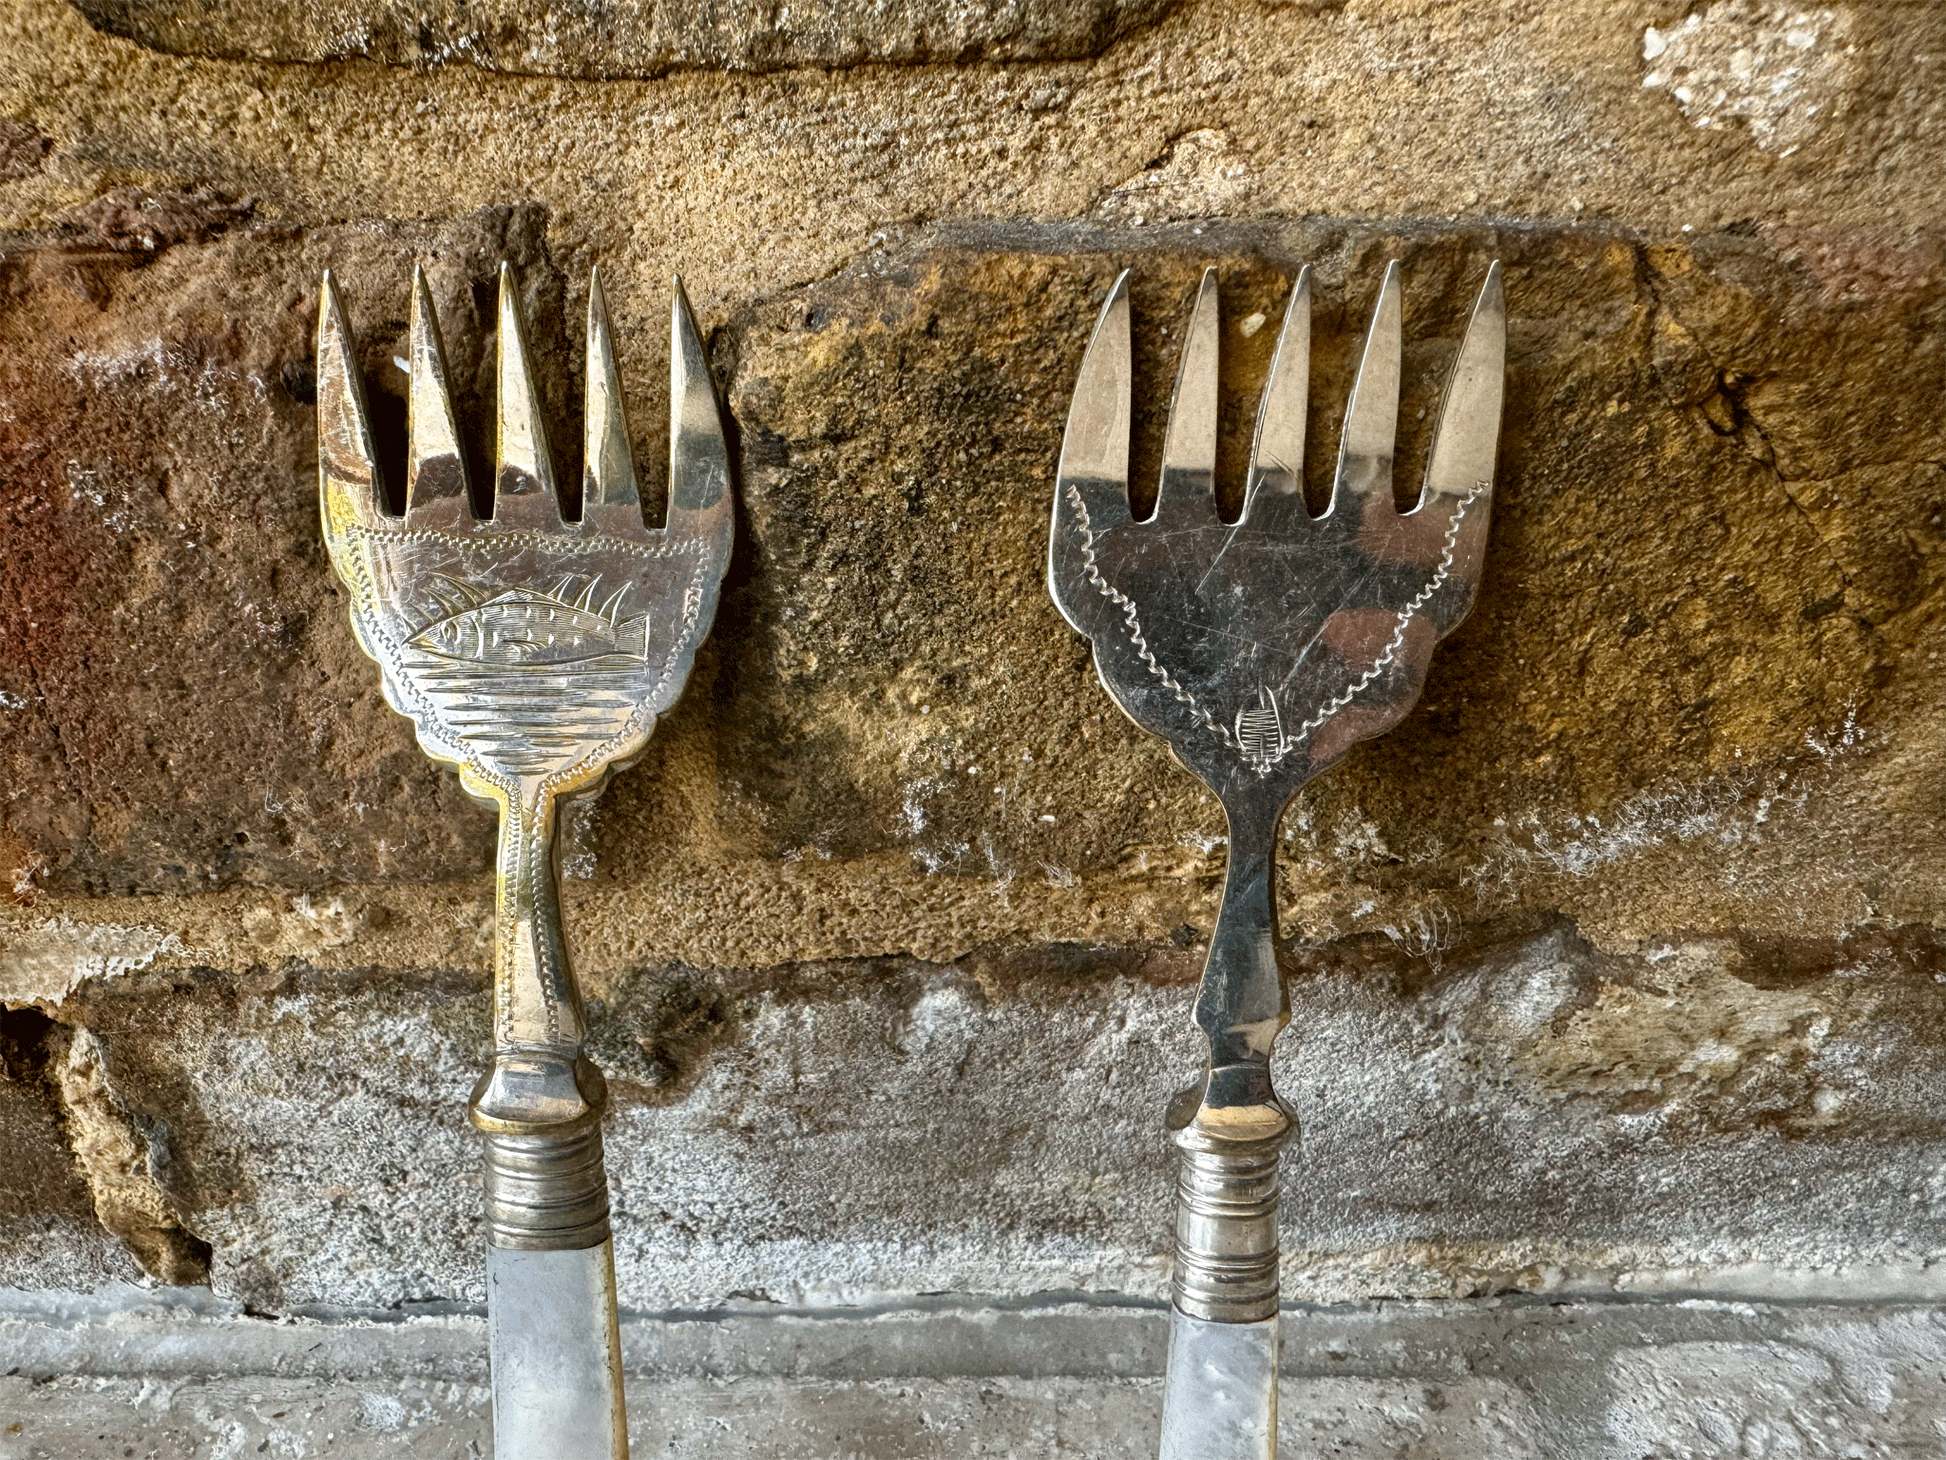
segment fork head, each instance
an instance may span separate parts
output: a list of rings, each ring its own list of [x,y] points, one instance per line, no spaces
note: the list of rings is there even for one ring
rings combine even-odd
[[[1068,623],[1091,640],[1099,680],[1131,720],[1168,740],[1175,756],[1233,809],[1242,798],[1280,808],[1304,782],[1405,715],[1419,695],[1435,643],[1461,621],[1475,597],[1486,540],[1502,397],[1506,319],[1498,263],[1491,267],[1451,372],[1419,501],[1403,514],[1394,505],[1391,471],[1401,372],[1401,310],[1397,263],[1388,266],[1349,404],[1330,505],[1315,519],[1306,506],[1301,483],[1309,368],[1310,270],[1301,272],[1289,302],[1260,407],[1242,514],[1234,524],[1220,521],[1214,494],[1220,324],[1214,269],[1204,274],[1186,338],[1164,445],[1160,492],[1151,518],[1134,519],[1127,488],[1131,415],[1130,315],[1125,272],[1109,294],[1083,360],[1064,438],[1050,537],[1049,590]]]
[[[733,532],[727,445],[706,358],[678,278],[672,305],[670,479],[667,526],[651,530],[642,515],[609,323],[599,276],[590,279],[584,502],[578,521],[563,517],[511,272],[502,265],[498,308],[498,462],[491,517],[479,518],[472,505],[430,290],[415,268],[410,329],[407,510],[393,516],[383,494],[349,328],[335,283],[325,275],[317,353],[322,515],[331,560],[350,594],[353,624],[362,647],[380,665],[387,702],[412,721],[425,752],[458,768],[469,792],[504,806],[594,789],[610,770],[640,754],[660,715],[677,698],[714,612]]]

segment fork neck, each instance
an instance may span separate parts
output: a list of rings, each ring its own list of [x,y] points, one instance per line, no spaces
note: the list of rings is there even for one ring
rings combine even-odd
[[[1194,1015],[1209,1040],[1210,1059],[1202,1078],[1180,1093],[1167,1114],[1172,1140],[1179,1149],[1176,1256],[1171,1279],[1172,1302],[1182,1314],[1209,1322],[1246,1325],[1275,1317],[1279,1296],[1277,1213],[1279,1152],[1294,1131],[1295,1121],[1272,1087],[1270,1063],[1272,1043],[1290,1018],[1281,974],[1274,897],[1275,834],[1282,807],[1269,797],[1243,795],[1225,803],[1231,836],[1225,890]]]
[[[585,1038],[585,1019],[562,934],[556,861],[557,814],[555,797],[531,782],[520,782],[501,805],[496,882],[495,1037],[498,1048],[548,1048],[575,1058]]]
[[[1225,800],[1229,845],[1223,900],[1209,949],[1193,1020],[1209,1039],[1210,1073],[1202,1098],[1203,1105],[1225,1107],[1266,1106],[1276,1102],[1268,1074],[1272,1044],[1291,1018],[1280,967],[1280,945],[1275,904],[1275,846],[1282,805],[1270,796],[1239,794]]]
[[[607,1093],[602,1074],[581,1052],[585,1024],[561,929],[555,860],[556,820],[554,797],[522,782],[502,800],[497,878],[494,1057],[473,1093],[469,1115],[486,1142],[485,1191],[488,1242],[502,1248],[571,1249],[598,1245],[609,1237],[608,1204],[599,1133]]]

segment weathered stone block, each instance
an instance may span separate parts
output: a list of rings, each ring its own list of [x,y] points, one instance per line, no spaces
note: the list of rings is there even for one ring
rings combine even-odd
[[[1697,1270],[1917,1270],[1933,1260],[1935,966],[1937,707],[1924,666],[1935,649],[1946,416],[1936,239],[1910,239],[1854,271],[1809,237],[1720,235],[1650,246],[1590,231],[1411,230],[1293,221],[1242,228],[937,230],[708,323],[741,447],[740,543],[715,636],[649,753],[567,837],[568,917],[618,1098],[611,1141],[627,1302],[682,1307],[745,1291],[823,1299],[920,1289],[1155,1288],[1169,1183],[1158,1102],[1195,1062],[1183,1014],[1221,858],[1215,806],[1105,699],[1040,583],[1051,472],[1076,359],[1115,270],[1136,268],[1139,479],[1152,480],[1176,330],[1202,264],[1220,265],[1227,293],[1223,465],[1234,483],[1283,293],[1301,261],[1318,267],[1312,476],[1330,457],[1366,306],[1386,256],[1406,261],[1409,365],[1399,480],[1411,485],[1455,335],[1489,256],[1506,261],[1515,325],[1495,538],[1478,616],[1442,652],[1414,717],[1301,796],[1286,825],[1287,913],[1303,971],[1283,1078],[1309,1128],[1286,1210],[1292,1292],[1314,1297],[1677,1284]],[[0,746],[8,861],[14,909],[0,988],[86,1032],[62,1080],[63,1118],[95,1120],[88,1198],[158,1273],[188,1275],[206,1242],[213,1284],[270,1308],[452,1298],[476,1282],[477,1166],[462,1099],[484,1058],[488,819],[418,754],[355,646],[316,543],[307,360],[317,275],[328,262],[346,279],[387,459],[403,458],[399,342],[411,258],[429,261],[476,460],[491,424],[482,300],[502,256],[521,267],[559,441],[572,440],[578,282],[555,267],[532,209],[435,224],[291,228],[210,194],[117,197],[0,253],[0,384],[5,387]],[[638,458],[655,473],[659,392],[637,385]],[[207,894],[85,903],[67,894]]]
[[[98,1222],[93,1196],[70,1141],[70,1127],[49,1066],[65,1033],[35,1009],[19,1009],[0,1014],[0,1177],[0,1288],[88,1288],[107,1281],[128,1281],[140,1275],[126,1248]]]
[[[1074,364],[1095,305],[1117,266],[1134,263],[1143,400],[1137,467],[1153,465],[1182,300],[1203,262],[1229,280],[1225,463],[1234,481],[1283,290],[1300,261],[1320,271],[1312,474],[1329,461],[1362,315],[1385,256],[1405,259],[1411,348],[1400,483],[1416,472],[1454,335],[1488,256],[1506,259],[1515,328],[1500,487],[1487,583],[1476,617],[1441,653],[1420,710],[1303,796],[1286,826],[1294,924],[1314,935],[1523,910],[1565,911],[1602,938],[1677,926],[1840,932],[1865,900],[1894,921],[1929,917],[1938,872],[1887,819],[1937,753],[1919,664],[1936,632],[1942,398],[1936,239],[1906,243],[1836,295],[1814,245],[1724,235],[1650,248],[1589,232],[1411,232],[1294,223],[1271,227],[1107,233],[977,231],[869,256],[833,279],[750,305],[720,324],[714,348],[742,440],[742,537],[719,622],[687,697],[577,835],[570,870],[662,902],[680,877],[706,899],[770,899],[760,945],[713,954],[671,929],[630,956],[747,963],[918,948],[946,958],[993,937],[1061,937],[1007,887],[1049,883],[1142,935],[1214,870],[1215,806],[1106,700],[1040,585],[1049,481]],[[491,832],[383,708],[318,557],[310,484],[306,354],[315,274],[331,261],[349,285],[389,453],[401,454],[396,347],[409,255],[431,258],[476,454],[489,421],[476,293],[499,255],[525,267],[553,400],[572,398],[575,291],[542,257],[534,215],[499,213],[437,228],[293,230],[254,224],[154,253],[11,245],[0,360],[10,390],[5,741],[13,879],[30,890],[140,891],[478,876]],[[826,937],[863,876],[905,886],[895,926]],[[656,389],[638,385],[638,427],[655,420]]]
[[[0,243],[0,472],[7,551],[0,562],[0,776],[13,884],[95,892],[209,889],[245,875],[315,885],[321,877],[462,876],[481,866],[481,823],[465,798],[402,740],[368,740],[349,705],[377,692],[366,662],[336,630],[343,616],[317,536],[310,361],[317,278],[328,264],[398,293],[414,256],[427,257],[447,294],[465,303],[503,257],[525,265],[539,252],[532,214],[495,212],[443,228],[350,229],[323,249],[288,227],[237,227],[237,207],[208,196],[104,199],[51,239]],[[404,418],[381,336],[370,340],[376,400],[396,439]],[[332,809],[317,819],[310,799],[323,791]],[[412,823],[394,813],[417,802]]]
[[[1405,259],[1410,355],[1399,486],[1415,486],[1452,341],[1489,256],[1507,259],[1514,321],[1507,417],[1489,578],[1474,620],[1442,651],[1415,719],[1305,794],[1288,827],[1300,888],[1376,882],[1395,898],[1628,903],[1649,890],[1559,886],[1556,848],[1668,797],[1719,801],[1719,816],[1700,815],[1676,861],[1762,838],[1765,875],[1823,881],[1834,870],[1782,828],[1753,829],[1761,787],[1819,782],[1806,740],[1841,737],[1847,713],[1890,740],[1921,732],[1885,690],[1900,639],[1928,631],[1913,608],[1937,580],[1939,538],[1927,496],[1945,412],[1935,361],[1937,284],[1903,286],[1845,308],[1826,306],[1786,261],[1743,239],[1720,238],[1648,253],[1598,235],[1406,235],[1293,225],[1233,239],[1220,229],[1154,235],[1140,253],[1072,235],[1061,252],[997,254],[967,246],[884,260],[756,311],[741,331],[733,404],[744,426],[752,569],[726,619],[759,652],[727,658],[716,765],[735,795],[721,817],[739,852],[855,856],[903,845],[928,868],[996,878],[1053,865],[1088,876],[1181,859],[1170,843],[1221,829],[1194,784],[1112,710],[1039,582],[1051,467],[1081,339],[1117,267],[1134,265],[1139,342],[1137,489],[1149,489],[1187,292],[1205,261],[1223,267],[1230,302],[1224,464],[1234,491],[1283,289],[1301,261],[1317,262],[1321,297],[1310,450],[1315,483],[1331,458],[1362,316],[1386,256]],[[1841,495],[1846,535],[1899,540],[1897,565],[1849,575],[1796,503],[1770,441],[1826,442],[1805,472],[1875,469]],[[1658,383],[1658,326],[1693,337],[1710,379],[1706,401],[1672,401]],[[1671,922],[1717,919],[1733,891],[1697,875]],[[1856,383],[1875,368],[1899,374],[1901,389],[1874,398]],[[1842,381],[1824,362],[1835,333],[1850,367]],[[638,780],[605,813],[619,827]],[[1314,931],[1330,913],[1312,900],[1303,923]]]
[[[1725,939],[1654,941],[1632,956],[1602,953],[1562,928],[1414,953],[1381,936],[1309,954],[1293,972],[1294,1030],[1281,1047],[1279,1079],[1304,1128],[1288,1161],[1283,1212],[1286,1294],[1293,1300],[1691,1289],[1700,1275],[1759,1293],[1798,1283],[1916,1283],[1940,1259],[1946,1139],[1932,1088],[1945,1000],[1939,939],[1918,931],[1827,946]],[[886,960],[731,974],[668,967],[629,975],[597,1011],[594,1055],[609,1073],[613,1103],[607,1138],[623,1302],[640,1310],[708,1308],[738,1296],[788,1304],[872,1301],[898,1292],[1162,1291],[1171,1182],[1160,1109],[1196,1058],[1183,984],[1193,957],[1141,961],[1070,949],[970,959],[955,968]],[[480,1296],[478,1151],[464,1120],[464,1097],[486,1056],[488,1003],[473,977],[225,978],[145,972],[90,986],[64,1007],[98,1048],[103,1088],[147,1137],[149,1168],[187,1235],[208,1243],[215,1290],[274,1312],[320,1305],[383,1306]]]
[[[396,0],[314,0],[292,7],[181,3],[177,0],[73,0],[94,26],[165,52],[211,58],[311,62],[360,57],[397,65],[433,66],[460,62],[495,71],[602,79],[645,77],[698,68],[758,71],[887,63],[1053,60],[1088,56],[1166,11],[1174,0],[973,0],[901,0],[861,7],[831,0],[781,9],[752,0],[695,7],[629,0],[597,7],[554,0],[489,0],[483,3],[406,4]]]

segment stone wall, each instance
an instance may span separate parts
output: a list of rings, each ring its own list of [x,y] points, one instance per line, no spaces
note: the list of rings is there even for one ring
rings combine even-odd
[[[1134,269],[1139,465],[1152,472],[1177,339],[1198,270],[1216,264],[1225,290],[1224,471],[1236,479],[1282,296],[1306,262],[1317,294],[1311,478],[1331,460],[1356,343],[1386,259],[1403,260],[1408,348],[1400,485],[1422,467],[1437,388],[1488,260],[1506,267],[1510,385],[1486,586],[1409,719],[1303,793],[1286,818],[1281,876],[1295,1015],[1279,1076],[1306,1129],[1285,1181],[1286,1295],[1304,1302],[1535,1293],[1930,1299],[1946,1247],[1946,1112],[1934,1073],[1946,1041],[1946,887],[1934,832],[1945,809],[1946,10],[1925,3],[1131,3],[707,9],[324,0],[288,7],[8,0],[0,8],[0,1071],[0,1286],[69,1291],[146,1278],[284,1315],[477,1300],[478,1175],[463,1102],[486,1049],[492,823],[416,747],[354,643],[316,525],[311,328],[323,268],[346,288],[386,461],[403,462],[406,283],[420,261],[440,306],[471,451],[488,454],[493,272],[517,270],[559,443],[578,439],[578,319],[593,261],[609,282],[644,474],[660,474],[668,275],[683,272],[737,429],[740,537],[715,632],[645,758],[568,828],[566,918],[615,1096],[609,1136],[624,1304],[637,1311],[897,1301],[919,1294],[1159,1293],[1169,1192],[1159,1109],[1196,1059],[1185,1017],[1222,870],[1221,813],[1101,692],[1041,580],[1053,467],[1080,347],[1109,282]]]

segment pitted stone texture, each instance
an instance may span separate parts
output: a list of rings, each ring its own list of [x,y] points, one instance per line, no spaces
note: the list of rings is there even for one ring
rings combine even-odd
[[[1234,492],[1284,290],[1302,262],[1314,263],[1318,296],[1310,452],[1314,485],[1327,474],[1364,313],[1387,257],[1404,260],[1409,346],[1399,484],[1415,487],[1453,343],[1490,256],[1508,265],[1512,360],[1487,580],[1474,618],[1441,650],[1414,716],[1302,795],[1286,823],[1292,923],[1310,935],[1437,926],[1507,907],[1562,909],[1604,938],[1679,926],[1847,928],[1865,900],[1899,921],[1927,919],[1941,889],[1921,838],[1889,839],[1883,805],[1904,798],[1935,747],[1936,689],[1914,666],[1934,643],[1943,536],[1933,519],[1946,433],[1938,240],[1891,251],[1865,291],[1840,305],[1806,274],[1804,252],[1724,237],[1644,249],[1595,235],[1417,234],[1292,225],[1233,234],[1211,225],[1151,233],[1139,254],[1118,237],[1072,232],[1032,253],[966,245],[892,252],[734,319],[732,407],[743,427],[747,565],[726,596],[711,751],[719,788],[713,824],[730,856],[838,860],[902,850],[929,875],[1084,886],[1091,901],[1214,873],[1215,805],[1099,692],[1085,646],[1060,623],[1041,584],[1052,464],[1086,326],[1119,268],[1133,265],[1138,389],[1137,492],[1151,491],[1178,331],[1199,269],[1215,262],[1227,289],[1225,440],[1219,471]],[[668,784],[643,777],[619,785],[601,813],[608,870],[627,883],[672,857],[638,799]],[[1830,367],[1834,337],[1849,368],[1873,360],[1843,384]],[[1854,387],[1879,369],[1902,383],[1880,394]]]
[[[64,0],[16,0],[0,14],[0,118],[18,119],[54,142],[40,169],[0,187],[0,224],[29,227],[112,186],[212,184],[292,221],[430,217],[526,198],[562,219],[559,243],[596,250],[614,277],[657,281],[681,270],[707,312],[820,277],[843,265],[875,230],[928,219],[1044,222],[1083,217],[1121,186],[1169,163],[1180,141],[1213,130],[1229,135],[1235,212],[1600,224],[1649,234],[1810,221],[1865,231],[1936,227],[1946,196],[1936,158],[1946,138],[1946,101],[1932,61],[1946,43],[1946,10],[1918,2],[1831,7],[1848,17],[1856,88],[1849,109],[1788,158],[1763,151],[1744,127],[1698,129],[1664,90],[1643,87],[1645,30],[1679,23],[1687,7],[1650,0],[1562,0],[1481,14],[1440,0],[1268,5],[1249,0],[1178,4],[1090,61],[801,69],[764,75],[692,71],[650,85],[488,73],[475,66],[222,63],[157,53],[97,31]],[[239,31],[299,25],[330,3],[156,7],[139,0],[117,12],[234,17]],[[564,38],[591,12],[618,24],[645,7],[497,0],[465,11],[559,15]],[[843,7],[850,16],[1002,15],[1006,6],[911,3]],[[1034,17],[1149,13],[1084,2],[1020,8]],[[664,14],[725,15],[729,6],[670,6]],[[458,5],[411,6],[435,26]],[[825,9],[795,4],[776,10],[784,20]]]
[[[1686,14],[1672,26],[1646,28],[1643,41],[1644,87],[1668,90],[1692,124],[1705,129],[1744,126],[1759,147],[1786,157],[1814,140],[1827,124],[1840,119],[1852,101],[1857,74],[1849,13],[1837,8],[1751,0],[1716,0]]]
[[[269,8],[242,3],[184,3],[180,0],[72,0],[98,28],[164,52],[209,58],[309,62],[359,58],[419,68],[460,62],[492,71],[598,79],[658,76],[674,70],[706,69],[763,72],[805,67],[1071,59],[1096,54],[1116,38],[1164,13],[1174,0],[901,0],[864,6],[829,0],[780,7],[751,0],[695,6],[631,0],[599,6],[550,0],[444,0],[430,5],[388,0],[315,0]]]
[[[99,1045],[105,1085],[148,1129],[163,1193],[191,1231],[211,1245],[210,1282],[217,1292],[280,1307],[324,1300],[386,1306],[480,1291],[481,1199],[477,1140],[466,1126],[467,1069],[483,1066],[489,1038],[487,1002],[469,984],[284,991],[275,979],[208,998],[156,979],[142,1002],[101,1008],[87,1028]]]
[[[1022,1088],[1041,1068],[1020,1052],[1042,1012],[1024,1002],[987,1012],[976,984],[959,974],[930,989],[919,972],[868,968],[807,977],[795,996],[748,996],[686,976],[647,981],[601,1021],[596,1056],[609,1073],[612,1102],[607,1144],[623,1302],[632,1307],[706,1307],[740,1291],[844,1297],[904,1290],[915,1272],[925,1288],[1015,1291],[1148,1285],[1156,1279],[1148,1235],[1165,1182],[1151,1099],[1135,1115],[1128,1092],[1163,1088],[1154,1001],[1106,1016],[1098,1000],[1051,1015],[1074,1048],[1052,1090]],[[153,1116],[172,1152],[170,1194],[211,1248],[214,1288],[274,1310],[315,1302],[378,1306],[480,1295],[478,1142],[465,1125],[465,1095],[485,1057],[489,1009],[478,990],[385,986],[233,994],[214,1004],[185,985],[91,1008],[118,1097]],[[1050,1202],[1049,1169],[1070,1173],[1058,1189],[1085,1202]],[[700,1005],[685,1027],[670,1011]]]
[[[198,1284],[207,1280],[207,1248],[185,1231],[177,1207],[158,1179],[167,1176],[166,1165],[173,1157],[164,1127],[135,1114],[122,1100],[106,1072],[100,1042],[91,1030],[72,1031],[57,1075],[68,1140],[91,1191],[94,1212],[104,1227],[122,1241],[147,1274],[167,1284]]]
[[[0,182],[14,182],[32,176],[40,171],[53,147],[52,141],[30,124],[12,119],[2,119],[0,123]]]
[[[72,1131],[56,1085],[56,1070],[68,1031],[34,1010],[12,1010],[0,1015],[0,1189],[0,1289],[86,1288],[112,1281],[130,1281],[140,1274],[127,1249],[99,1223],[90,1186],[71,1143]]]
[[[11,1011],[0,1017],[0,1147],[10,1154],[0,1172],[0,1219],[16,1225],[22,1218],[68,1218],[93,1215],[87,1186],[76,1166],[62,1130],[62,1106],[49,1079],[50,1045],[56,1026],[35,1011]]]
[[[1825,946],[1730,939],[1652,942],[1629,954],[1600,953],[1558,927],[1508,941],[1474,929],[1428,958],[1377,935],[1303,956],[1278,1078],[1303,1127],[1285,1163],[1283,1227],[1287,1300],[1719,1288],[1790,1292],[1797,1276],[1897,1293],[1945,1257],[1946,1157],[1931,1080],[1946,1001],[1939,939],[1919,930]],[[705,1309],[739,1296],[786,1304],[878,1301],[901,1292],[1162,1292],[1172,1169],[1160,1108],[1196,1056],[1182,979],[1193,966],[1056,948],[941,967],[888,960],[726,976],[672,968],[627,978],[594,1020],[612,1099],[607,1135],[622,1302],[634,1310]],[[210,1245],[213,1286],[264,1311],[479,1298],[478,1155],[463,1103],[486,1052],[488,1004],[474,982],[294,978],[255,985],[145,973],[80,994],[64,1010],[98,1037],[106,1082],[167,1154],[156,1173],[186,1228]]]
[[[974,229],[891,246],[828,281],[748,306],[720,323],[714,353],[741,431],[744,531],[714,636],[648,755],[569,836],[567,869],[590,880],[579,935],[613,974],[649,962],[756,965],[910,952],[945,961],[990,941],[1155,940],[1206,920],[1222,828],[1214,804],[1108,702],[1041,585],[1050,481],[1075,363],[1096,305],[1119,266],[1136,266],[1140,488],[1151,480],[1177,329],[1197,270],[1216,262],[1228,288],[1225,472],[1234,485],[1282,294],[1300,262],[1317,265],[1312,478],[1330,458],[1362,318],[1386,257],[1404,259],[1410,344],[1399,479],[1414,480],[1453,343],[1490,256],[1506,262],[1513,328],[1509,399],[1488,578],[1475,618],[1439,653],[1421,708],[1302,796],[1286,823],[1291,924],[1314,938],[1387,928],[1415,938],[1501,912],[1564,912],[1605,943],[1676,927],[1839,936],[1861,916],[1923,922],[1946,889],[1924,845],[1942,702],[1926,656],[1938,651],[1946,418],[1941,241],[1797,233],[1636,244],[1587,232],[1419,232],[1300,224],[1113,232]],[[573,440],[571,327],[581,296],[548,261],[531,211],[431,228],[290,229],[246,222],[151,255],[41,244],[12,252],[0,355],[14,408],[0,689],[11,878],[24,895],[478,876],[490,857],[491,823],[418,755],[355,645],[316,549],[306,368],[314,279],[328,259],[346,279],[389,454],[400,455],[397,350],[409,257],[431,258],[476,458],[490,425],[477,297],[497,254],[522,263],[560,441]],[[658,390],[637,385],[638,456],[652,474]],[[141,232],[145,210],[110,209],[73,225]]]

